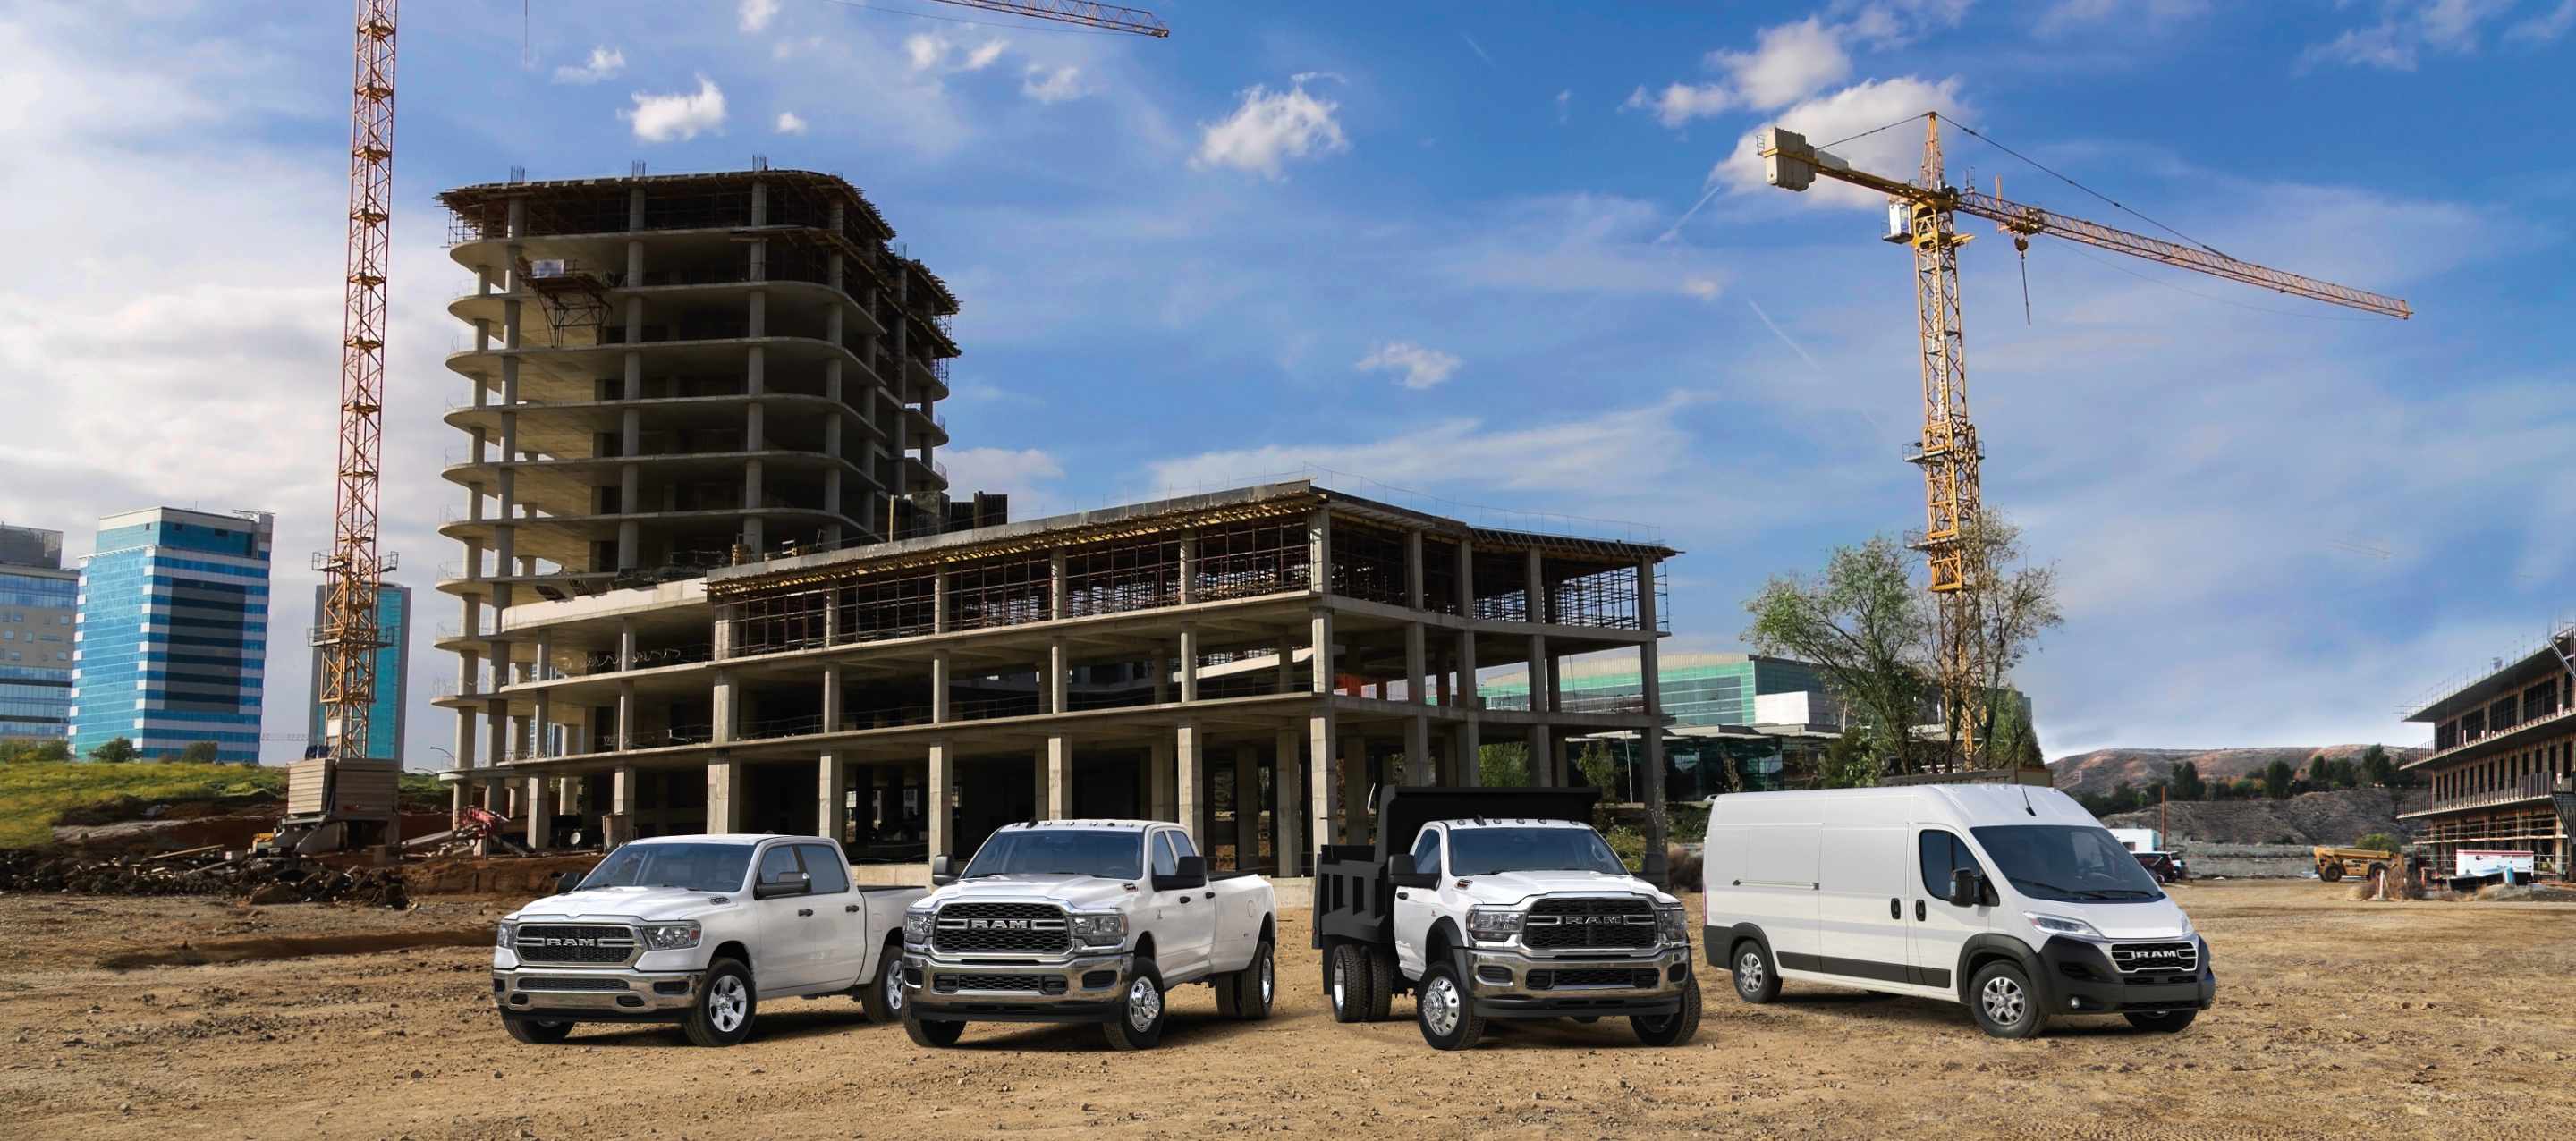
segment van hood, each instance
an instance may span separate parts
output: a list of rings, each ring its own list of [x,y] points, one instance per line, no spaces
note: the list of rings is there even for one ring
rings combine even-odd
[[[958,881],[935,890],[921,905],[934,907],[956,902],[999,900],[1041,900],[1056,903],[1073,910],[1118,908],[1144,891],[1140,882],[1070,874],[1005,874]]]
[[[614,921],[658,922],[690,919],[731,907],[740,897],[738,893],[721,893],[672,888],[615,887],[577,891],[538,899],[504,918],[516,922],[549,921],[607,922]]]
[[[1535,896],[1554,893],[1625,893],[1646,897],[1659,904],[1678,904],[1678,900],[1655,889],[1644,881],[1631,876],[1585,871],[1560,871],[1541,870],[1506,872],[1464,878],[1469,886],[1464,890],[1480,902],[1504,905],[1516,904]]]
[[[2105,937],[2114,940],[2159,940],[2188,938],[2189,926],[2184,911],[2168,896],[2160,900],[2132,903],[2069,902],[2023,900],[2023,909],[2032,913],[2054,915],[2081,920],[2091,925]]]

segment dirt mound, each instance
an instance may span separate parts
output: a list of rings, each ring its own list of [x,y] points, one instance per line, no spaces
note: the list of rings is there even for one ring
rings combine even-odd
[[[2176,802],[2169,804],[2168,846],[2193,842],[2229,844],[2283,844],[2345,846],[2374,831],[2401,837],[2411,835],[2397,815],[2423,807],[2426,794],[2422,791],[2369,788],[2303,794],[2279,801]],[[2155,807],[2103,818],[2106,826],[2117,828],[2158,828],[2164,816]]]
[[[2331,759],[2357,759],[2368,746],[2348,744],[2319,747],[2262,747],[2200,750],[2190,749],[2104,749],[2049,761],[2056,787],[2072,795],[2096,795],[2112,792],[2122,781],[2141,787],[2152,781],[2165,778],[2176,763],[2192,761],[2205,781],[2232,781],[2242,777],[2258,777],[2275,760],[2286,760],[2303,775],[2313,758],[2321,755]],[[2401,764],[2426,754],[2425,748],[2385,747],[2392,761]]]
[[[445,894],[533,896],[554,892],[557,878],[565,872],[586,873],[602,859],[596,853],[584,855],[524,857],[460,857],[427,859],[407,866],[404,875],[411,892],[423,895]]]
[[[45,892],[137,896],[208,895],[247,899],[250,903],[349,902],[400,909],[410,903],[401,871],[334,867],[316,863],[271,858],[159,863],[118,858],[105,860],[27,850],[0,851],[0,891]]]
[[[98,965],[115,971],[154,966],[190,966],[331,955],[361,954],[422,948],[478,946],[490,943],[495,935],[489,926],[477,926],[417,932],[401,932],[327,936],[250,938],[181,945],[166,950],[119,953],[101,958]]]

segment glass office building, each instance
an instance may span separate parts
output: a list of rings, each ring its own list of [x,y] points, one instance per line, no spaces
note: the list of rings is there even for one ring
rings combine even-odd
[[[0,740],[51,742],[69,739],[76,629],[77,572],[61,568],[61,532],[0,525]]]
[[[1838,732],[1842,721],[1820,669],[1808,662],[1749,654],[1672,654],[1662,659],[1660,671],[1662,705],[1677,727],[1749,726],[1785,720],[1765,713],[1804,710],[1794,723],[1819,724]],[[1633,709],[1642,703],[1642,685],[1634,658],[1624,661],[1566,662],[1559,685],[1562,708],[1571,711]],[[1488,709],[1528,709],[1526,674],[1510,674],[1479,681]],[[1805,703],[1759,702],[1762,695],[1811,695]]]
[[[117,737],[128,738],[142,757],[174,757],[196,742],[213,742],[222,761],[258,761],[274,517],[265,513],[216,514],[162,507],[102,518],[95,551],[81,563],[72,745],[82,755]]]
[[[375,654],[375,694],[370,710],[366,758],[401,761],[405,728],[404,699],[408,688],[407,653],[411,611],[411,590],[395,583],[382,583],[378,597],[379,634],[385,644]],[[323,666],[321,649],[313,649],[307,737],[308,749],[327,744],[322,705]],[[312,629],[323,627],[327,585],[317,585],[314,590]]]

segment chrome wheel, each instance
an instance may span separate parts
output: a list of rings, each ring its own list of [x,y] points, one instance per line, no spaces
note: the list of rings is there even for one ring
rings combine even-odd
[[[904,1006],[904,987],[902,969],[899,965],[889,964],[884,969],[883,998],[887,1011],[899,1014]]]
[[[1127,1016],[1130,1027],[1142,1033],[1152,1028],[1160,1017],[1163,1009],[1163,997],[1151,979],[1140,977],[1132,982],[1128,991]]]
[[[1759,952],[1748,948],[1737,961],[1735,974],[1739,990],[1747,994],[1759,993],[1765,981],[1763,964]]]
[[[1347,999],[1346,969],[1337,955],[1331,968],[1330,981],[1331,1002],[1336,1010],[1348,1010]],[[1265,972],[1265,987],[1268,979]]]
[[[707,999],[709,1021],[718,1031],[729,1034],[743,1025],[748,1016],[750,1001],[749,989],[739,974],[723,974],[716,979],[711,988]]]
[[[1989,1021],[1999,1026],[2016,1026],[2023,1020],[2027,1007],[2026,993],[2017,980],[2000,975],[1989,979],[1980,992],[1980,1003]]]
[[[1457,1030],[1460,1021],[1461,999],[1457,985],[1451,977],[1444,973],[1433,978],[1424,986],[1419,1001],[1421,1016],[1425,1024],[1435,1035],[1446,1038]]]
[[[1261,956],[1258,966],[1258,979],[1261,999],[1265,1009],[1273,1002],[1275,995],[1274,964],[1272,955],[1266,953]]]

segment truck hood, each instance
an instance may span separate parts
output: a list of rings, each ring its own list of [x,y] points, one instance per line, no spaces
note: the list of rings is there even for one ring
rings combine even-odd
[[[1677,904],[1678,900],[1657,890],[1642,880],[1629,876],[1586,871],[1517,871],[1465,878],[1470,886],[1465,891],[1480,902],[1501,905],[1517,904],[1531,897],[1554,893],[1623,893],[1644,896],[1660,904]]]
[[[919,906],[935,907],[957,902],[996,900],[1041,900],[1057,903],[1074,910],[1102,910],[1120,907],[1143,892],[1139,882],[1068,874],[1006,874],[958,881],[933,891]]]
[[[718,899],[734,900],[734,893],[715,893],[674,888],[618,887],[578,891],[542,898],[503,918],[512,921],[569,921],[592,922],[624,920],[642,922],[686,920],[729,908],[731,903],[716,903]]]

